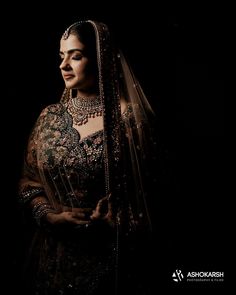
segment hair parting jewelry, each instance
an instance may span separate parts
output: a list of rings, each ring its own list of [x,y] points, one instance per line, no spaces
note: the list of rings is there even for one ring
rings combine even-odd
[[[76,22],[69,26],[65,31],[62,36],[62,39],[65,40],[69,37],[70,33],[70,32],[72,28],[77,26],[86,21],[79,21],[77,22]]]
[[[69,36],[71,28],[77,25],[78,24],[80,23],[78,22],[76,22],[74,23],[67,28],[63,34],[62,37],[63,40],[66,40]]]

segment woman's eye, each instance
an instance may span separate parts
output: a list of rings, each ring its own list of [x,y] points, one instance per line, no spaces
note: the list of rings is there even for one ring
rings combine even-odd
[[[81,60],[82,58],[81,54],[80,56],[73,56],[72,59],[75,60]]]

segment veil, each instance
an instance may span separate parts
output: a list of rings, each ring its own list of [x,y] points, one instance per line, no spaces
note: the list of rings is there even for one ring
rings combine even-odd
[[[88,20],[95,29],[96,40],[99,82],[99,92],[102,99],[104,120],[104,130],[103,134],[104,142],[104,160],[105,186],[106,196],[112,196],[109,200],[112,205],[113,214],[118,218],[118,224],[122,223],[121,218],[126,219],[126,227],[128,219],[129,229],[141,224],[145,225],[146,229],[151,230],[152,226],[148,203],[148,193],[151,189],[150,184],[154,181],[153,170],[153,161],[156,157],[156,142],[154,137],[155,119],[155,114],[131,68],[121,50],[114,48],[110,34],[106,25],[102,23]],[[124,97],[128,106],[123,117],[124,125],[120,125],[121,117],[120,99]],[[60,102],[65,103],[69,100],[69,92],[66,88]],[[126,216],[121,215],[126,211]]]

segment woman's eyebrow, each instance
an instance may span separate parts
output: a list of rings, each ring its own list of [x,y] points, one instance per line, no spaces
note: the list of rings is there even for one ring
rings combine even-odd
[[[71,49],[67,51],[60,51],[60,54],[67,54],[65,53],[69,54],[77,51],[81,53],[83,53],[83,50],[82,49],[74,48],[75,49]]]

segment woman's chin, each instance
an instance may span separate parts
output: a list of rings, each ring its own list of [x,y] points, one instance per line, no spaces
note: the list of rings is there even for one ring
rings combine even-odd
[[[78,82],[74,80],[76,79],[72,78],[69,78],[71,79],[66,79],[64,80],[66,88],[70,89],[74,88],[78,88],[76,87],[78,83]]]

